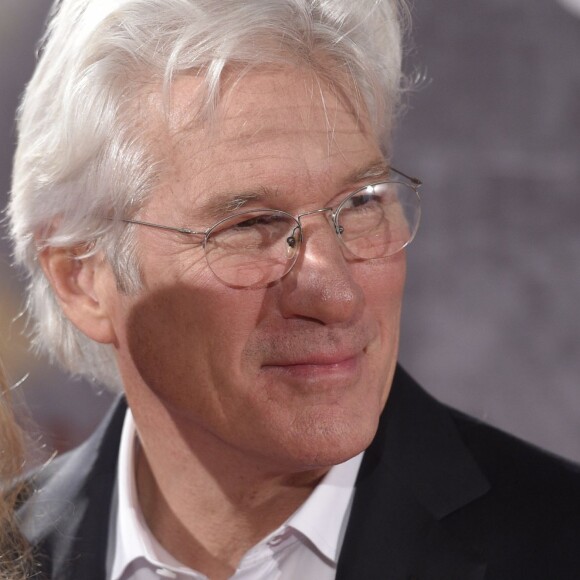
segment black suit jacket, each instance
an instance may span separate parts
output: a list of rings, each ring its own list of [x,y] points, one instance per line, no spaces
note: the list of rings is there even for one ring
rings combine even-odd
[[[375,440],[366,452],[357,481],[354,503],[338,565],[337,580],[482,580],[580,580],[580,468],[450,409],[429,396],[399,367]],[[21,509],[24,530],[37,549],[37,558],[45,576],[58,580],[104,580],[109,517],[116,472],[118,446],[126,405],[121,399],[89,441],[41,470],[35,479],[36,490]]]

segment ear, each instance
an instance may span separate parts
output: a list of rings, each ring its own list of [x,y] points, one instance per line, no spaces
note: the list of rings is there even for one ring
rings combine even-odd
[[[54,291],[58,301],[66,317],[82,332],[90,338],[98,342],[108,344],[117,344],[113,321],[113,299],[118,292],[110,266],[100,255],[81,257],[85,248],[68,248],[48,247],[39,254],[39,261]]]

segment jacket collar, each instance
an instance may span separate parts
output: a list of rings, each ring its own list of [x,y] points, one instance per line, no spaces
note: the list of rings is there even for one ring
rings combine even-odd
[[[120,398],[96,431],[87,441],[73,451],[46,464],[32,477],[30,485],[32,493],[19,512],[22,529],[31,544],[36,547],[35,560],[39,568],[39,576],[61,580],[101,580],[106,577],[106,555],[109,520],[117,466],[117,454],[126,405],[124,399]]]

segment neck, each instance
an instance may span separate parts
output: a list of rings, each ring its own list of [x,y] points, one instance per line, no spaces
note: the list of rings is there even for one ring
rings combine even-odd
[[[136,475],[139,503],[150,530],[164,548],[182,563],[213,578],[227,578],[232,575],[244,554],[254,545],[282,524],[307,498],[329,468],[287,473],[266,467],[221,447],[211,434],[198,430],[194,433],[184,432],[167,414],[146,417],[146,423],[135,417],[137,426],[147,424],[147,429],[141,429],[140,448],[136,456]]]

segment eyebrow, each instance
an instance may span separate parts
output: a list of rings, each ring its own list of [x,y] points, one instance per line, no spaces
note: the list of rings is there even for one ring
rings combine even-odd
[[[378,179],[387,178],[391,172],[391,166],[383,159],[379,158],[370,163],[356,169],[349,174],[343,182],[347,185],[354,185],[359,182],[369,179],[380,178]]]
[[[247,203],[264,200],[273,197],[279,192],[263,186],[256,188],[234,193],[230,192],[224,192],[216,193],[205,203],[200,208],[202,214],[209,219],[219,220],[229,214],[241,210]]]
[[[278,188],[273,189],[265,186],[260,186],[256,188],[234,193],[232,192],[222,192],[216,193],[205,203],[200,208],[201,213],[209,220],[218,220],[229,214],[241,210],[248,202],[258,202],[270,199],[280,194]],[[363,181],[371,179],[382,179],[388,177],[391,170],[387,162],[383,158],[373,160],[371,163],[356,168],[348,174],[343,180],[344,188],[352,187]]]

